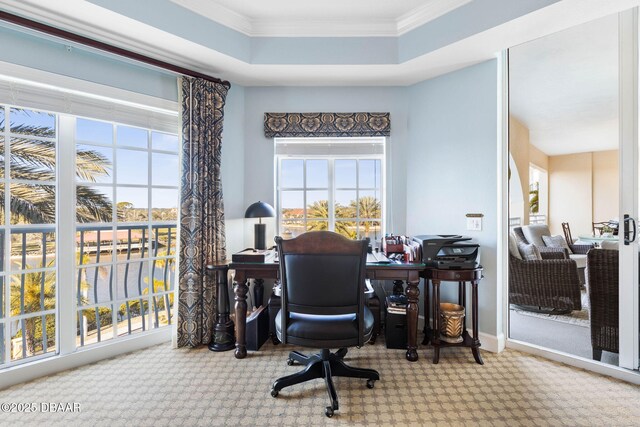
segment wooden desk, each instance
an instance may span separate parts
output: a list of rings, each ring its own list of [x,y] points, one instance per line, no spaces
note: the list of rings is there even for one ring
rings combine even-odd
[[[405,291],[407,298],[407,330],[408,336],[406,358],[410,361],[418,361],[417,345],[418,303],[420,274],[425,268],[425,264],[419,263],[367,263],[366,270],[367,278],[374,280],[402,280],[407,282],[407,287]],[[245,358],[247,354],[245,333],[246,327],[247,297],[248,287],[247,282],[248,278],[259,279],[279,279],[279,265],[275,263],[258,263],[232,262],[228,268],[235,271],[234,283],[236,324],[236,344],[235,357],[239,359]],[[261,287],[260,280],[257,280],[256,286]],[[262,290],[257,291],[262,296]]]

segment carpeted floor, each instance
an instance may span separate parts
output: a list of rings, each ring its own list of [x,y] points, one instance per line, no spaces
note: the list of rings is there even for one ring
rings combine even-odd
[[[377,368],[382,377],[372,390],[366,388],[364,380],[336,378],[341,408],[331,420],[322,413],[328,401],[323,381],[318,380],[283,390],[275,400],[269,393],[271,382],[280,376],[295,372],[300,366],[286,366],[285,359],[292,347],[274,346],[270,343],[244,360],[234,360],[232,352],[214,353],[205,348],[172,350],[168,343],[0,391],[0,403],[26,403],[31,402],[80,403],[80,413],[0,413],[0,426],[32,425],[129,425],[133,426],[186,425],[270,425],[304,426],[309,425],[491,425],[499,426],[586,425],[636,425],[640,419],[640,387],[511,350],[498,354],[483,352],[485,366],[475,365],[469,349],[444,349],[438,366],[431,363],[432,350],[420,348],[420,361],[411,364],[404,359],[404,351],[388,350],[380,343],[349,351],[347,362],[357,366]]]

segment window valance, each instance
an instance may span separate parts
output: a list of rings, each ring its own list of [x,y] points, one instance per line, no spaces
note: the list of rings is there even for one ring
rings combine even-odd
[[[278,137],[351,137],[390,136],[390,113],[369,113],[360,112],[356,113],[264,113],[264,126],[265,136],[269,138]]]

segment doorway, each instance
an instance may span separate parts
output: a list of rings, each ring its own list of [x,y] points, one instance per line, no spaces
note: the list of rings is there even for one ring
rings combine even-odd
[[[634,229],[638,208],[637,9],[586,23],[509,49],[509,203],[510,240],[508,307],[508,345],[580,361],[585,366],[613,366],[638,371],[638,249]],[[537,260],[523,259],[522,245],[534,245],[540,253]],[[605,223],[604,233],[595,223]],[[611,344],[603,345],[602,334]],[[512,210],[523,204],[519,213]]]

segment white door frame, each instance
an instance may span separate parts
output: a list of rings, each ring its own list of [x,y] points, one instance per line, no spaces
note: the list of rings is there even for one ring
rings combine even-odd
[[[620,117],[619,132],[620,148],[619,153],[620,195],[619,215],[621,231],[623,230],[623,215],[627,214],[635,221],[638,217],[638,52],[638,8],[619,13],[619,107]],[[639,352],[638,347],[638,314],[639,308],[638,279],[638,238],[626,246],[623,242],[625,238],[621,234],[619,248],[619,275],[620,279],[619,290],[619,366],[628,369],[638,369]]]

